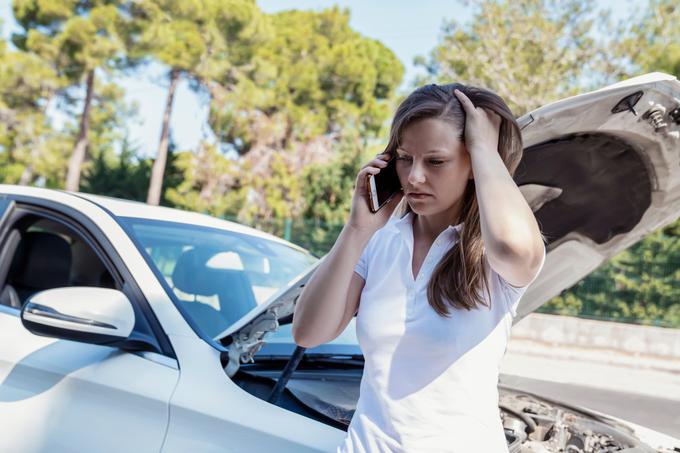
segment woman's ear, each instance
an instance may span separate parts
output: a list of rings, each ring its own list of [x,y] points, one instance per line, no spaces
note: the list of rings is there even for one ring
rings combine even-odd
[[[469,169],[470,173],[468,177],[468,180],[470,180],[474,179],[473,169],[472,167],[471,156],[467,149],[467,148],[464,144],[463,146],[464,151],[467,155],[468,159],[470,159],[470,165]]]

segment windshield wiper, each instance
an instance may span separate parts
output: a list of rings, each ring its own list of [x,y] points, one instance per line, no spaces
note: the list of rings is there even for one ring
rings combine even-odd
[[[288,382],[299,365],[304,360],[305,363],[314,362],[344,364],[349,364],[357,366],[363,366],[364,362],[363,355],[334,354],[326,353],[315,353],[309,354],[305,353],[306,348],[300,346],[296,346],[295,350],[288,360],[266,402],[275,404],[283,392]],[[257,360],[266,360],[279,361],[289,356],[283,356],[268,355],[257,357]]]
[[[306,350],[301,361],[306,363],[317,362],[346,363],[363,362],[364,358],[362,354],[325,353],[310,353]],[[258,354],[254,357],[256,362],[273,362],[288,361],[293,356],[288,354]]]

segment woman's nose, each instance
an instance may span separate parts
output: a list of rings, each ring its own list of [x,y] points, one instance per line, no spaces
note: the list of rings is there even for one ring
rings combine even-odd
[[[421,165],[414,163],[411,167],[408,178],[408,182],[412,185],[425,183],[425,175]]]

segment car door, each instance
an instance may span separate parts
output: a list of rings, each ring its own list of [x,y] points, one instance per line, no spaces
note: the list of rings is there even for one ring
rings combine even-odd
[[[94,243],[83,227],[60,213],[0,200],[1,237],[0,256],[0,379],[0,451],[26,452],[51,451],[85,452],[130,451],[157,451],[161,449],[168,422],[168,404],[179,375],[176,361],[152,351],[129,352],[116,348],[33,335],[21,323],[19,305],[25,303],[32,291],[62,286],[100,286],[123,290],[135,305],[134,294],[129,293],[129,282],[121,281],[120,275],[105,258],[100,245]],[[144,323],[137,308],[135,330]]]

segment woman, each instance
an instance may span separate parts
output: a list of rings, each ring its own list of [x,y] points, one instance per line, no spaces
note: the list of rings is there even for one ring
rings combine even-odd
[[[417,89],[402,102],[394,117],[387,149],[359,171],[349,221],[301,295],[294,312],[293,332],[296,343],[309,348],[329,341],[339,335],[356,313],[357,335],[365,360],[358,404],[340,452],[507,452],[507,446],[499,413],[497,388],[499,369],[519,299],[541,270],[545,260],[544,240],[532,211],[511,177],[523,154],[520,131],[512,113],[500,97],[487,90],[459,84],[431,85]],[[397,171],[403,190],[375,215],[368,208],[365,175],[379,173],[391,156],[397,157]]]

